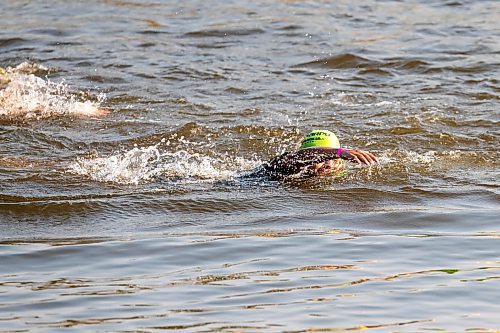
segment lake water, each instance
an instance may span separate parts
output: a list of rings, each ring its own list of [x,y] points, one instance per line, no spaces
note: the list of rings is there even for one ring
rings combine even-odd
[[[496,1],[194,1],[178,2],[153,0],[27,1],[0,1],[0,168],[0,332],[335,332],[365,330],[376,332],[497,332],[500,328],[499,282],[500,274],[500,156],[498,149],[500,134],[500,3]],[[279,181],[244,177],[246,171],[283,152],[294,150],[304,134],[317,127],[335,131],[344,146],[368,149],[381,158],[378,167],[350,166],[345,176]]]

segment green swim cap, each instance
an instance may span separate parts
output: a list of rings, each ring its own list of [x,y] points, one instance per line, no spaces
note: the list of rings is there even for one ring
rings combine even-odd
[[[304,137],[302,141],[299,149],[303,149],[313,147],[322,147],[339,148],[340,146],[339,140],[333,132],[326,130],[313,130]]]
[[[9,79],[7,76],[6,70],[4,68],[0,67],[0,84],[5,84],[9,83],[10,80]]]

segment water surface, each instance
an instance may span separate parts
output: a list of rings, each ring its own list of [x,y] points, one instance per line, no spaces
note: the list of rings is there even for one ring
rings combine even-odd
[[[435,331],[494,332],[500,328],[498,317],[499,238],[499,54],[498,3],[494,1],[372,1],[356,3],[349,1],[276,1],[242,2],[191,1],[179,4],[152,0],[67,2],[11,1],[0,3],[0,67],[7,69],[0,77],[0,331],[154,332],[171,330],[204,332]],[[314,127],[335,130],[343,145],[371,150],[381,158],[379,167],[350,166],[346,176],[280,182],[242,176],[249,170],[280,153],[295,149],[302,136]]]

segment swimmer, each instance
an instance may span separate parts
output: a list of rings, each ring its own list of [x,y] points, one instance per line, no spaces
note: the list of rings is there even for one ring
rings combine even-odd
[[[304,137],[298,150],[294,152],[286,152],[265,163],[256,172],[261,175],[263,174],[275,178],[282,178],[293,175],[304,177],[334,175],[346,170],[342,160],[346,160],[360,164],[371,165],[379,164],[376,156],[369,152],[362,150],[341,148],[339,141],[335,134],[327,130],[313,130]]]

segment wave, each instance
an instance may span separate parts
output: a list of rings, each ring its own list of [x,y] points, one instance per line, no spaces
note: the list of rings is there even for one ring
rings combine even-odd
[[[35,119],[46,118],[54,116],[102,116],[107,112],[100,106],[107,97],[103,94],[98,95],[95,100],[90,100],[85,96],[78,96],[70,91],[70,87],[63,81],[56,83],[38,76],[37,75],[49,72],[49,69],[43,66],[32,63],[24,62],[14,68],[10,67],[0,70],[0,117],[14,118]],[[85,95],[81,91],[80,95]]]
[[[95,181],[137,185],[165,180],[172,182],[195,183],[243,179],[262,163],[262,156],[254,154],[242,158],[235,152],[219,152],[211,148],[209,144],[192,142],[183,136],[176,139],[172,135],[168,141],[165,137],[155,144],[141,147],[135,144],[132,149],[105,155],[94,153],[79,158],[69,166],[68,171],[74,174],[82,175]],[[453,176],[456,170],[491,169],[498,167],[497,154],[491,153],[487,155],[472,151],[431,151],[421,152],[390,149],[378,153],[380,164],[372,167],[347,163],[348,172],[334,177],[319,177],[328,182],[341,183],[363,182],[392,183],[396,180],[402,181],[402,184],[412,184],[414,179],[432,178],[437,175]],[[292,177],[291,181],[303,181]]]
[[[407,72],[421,74],[437,74],[444,73],[467,74],[477,74],[490,72],[495,70],[497,64],[487,64],[480,61],[471,63],[463,62],[458,62],[452,66],[448,65],[444,65],[441,61],[432,61],[428,59],[422,59],[411,57],[395,57],[376,59],[371,59],[352,53],[339,53],[290,66],[292,69],[303,68],[318,68],[338,70],[347,69],[351,69],[358,70],[360,74],[368,74],[391,75],[400,72]],[[468,51],[463,54],[468,54]]]
[[[321,67],[335,69],[358,68],[365,68],[369,66],[373,66],[378,63],[367,59],[353,54],[346,53],[344,54],[340,54],[325,58],[323,58],[303,63],[291,67]]]
[[[94,181],[137,185],[141,183],[147,183],[159,178],[163,178],[173,181],[193,182],[206,181],[227,180],[236,176],[239,170],[252,168],[260,162],[249,160],[235,156],[223,155],[214,157],[199,153],[191,153],[185,150],[172,151],[165,151],[160,146],[169,144],[164,138],[160,143],[146,147],[140,147],[136,146],[130,150],[105,156],[93,156],[78,158],[76,162],[70,165],[69,172],[89,177]]]
[[[223,28],[219,29],[207,29],[196,31],[186,33],[186,36],[191,37],[198,37],[202,38],[211,37],[218,37],[239,36],[246,36],[251,35],[260,34],[264,33],[264,30],[256,28],[233,28],[235,29],[227,28]]]

